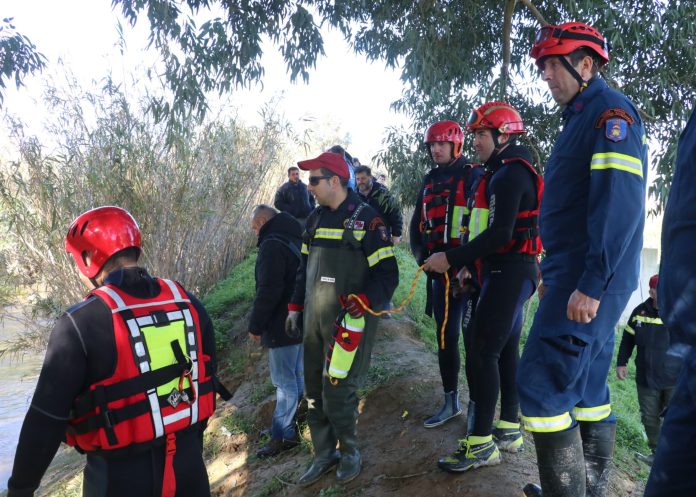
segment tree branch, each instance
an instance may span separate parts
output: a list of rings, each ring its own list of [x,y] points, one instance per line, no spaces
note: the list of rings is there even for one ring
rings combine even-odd
[[[520,0],[520,2],[528,8],[537,19],[543,27],[549,24],[545,19],[541,13],[539,11],[533,4],[531,0]]]
[[[511,39],[512,17],[514,9],[517,0],[506,0],[504,14],[503,37],[503,62],[501,70],[501,75],[500,79],[501,83],[499,96],[501,100],[504,100],[507,91],[511,53]]]

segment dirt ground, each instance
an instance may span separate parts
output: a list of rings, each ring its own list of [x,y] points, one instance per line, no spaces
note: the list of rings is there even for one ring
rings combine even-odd
[[[257,436],[223,435],[220,418],[236,411],[249,414],[257,427],[269,426],[273,406],[272,395],[257,404],[251,402],[258,385],[268,377],[265,354],[256,353],[253,364],[247,370],[246,379],[236,381],[238,388],[230,404],[220,407],[218,419],[211,423],[210,434],[219,441],[217,455],[207,463],[215,497],[254,497],[277,496],[328,497],[383,497],[397,495],[432,497],[459,495],[477,497],[519,497],[525,483],[538,481],[535,456],[530,435],[525,433],[525,450],[517,454],[503,453],[503,464],[453,476],[438,469],[436,463],[438,458],[453,451],[458,437],[464,435],[465,416],[438,428],[426,429],[421,425],[440,400],[441,389],[435,353],[413,337],[411,323],[405,319],[382,320],[372,362],[373,369],[367,393],[361,401],[359,427],[363,459],[363,471],[357,479],[343,486],[336,483],[333,472],[306,489],[293,484],[311,459],[308,440],[299,447],[268,460],[258,460],[253,453],[260,443]],[[642,484],[635,481],[628,475],[613,471],[610,495],[618,497],[638,496],[643,494]]]

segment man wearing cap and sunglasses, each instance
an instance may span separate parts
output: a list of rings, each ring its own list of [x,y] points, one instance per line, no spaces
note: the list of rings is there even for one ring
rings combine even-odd
[[[542,283],[539,306],[519,365],[517,382],[524,427],[533,433],[537,455],[541,487],[530,484],[525,487],[526,496],[606,496],[617,423],[611,408],[607,377],[613,354],[615,325],[638,282],[644,216],[645,180],[647,172],[647,152],[645,130],[636,108],[623,94],[609,87],[598,72],[609,60],[607,43],[599,31],[584,23],[570,22],[555,26],[545,26],[538,33],[531,53],[553,98],[562,109],[564,124],[545,169],[545,191],[540,213],[541,237],[547,254],[541,263]]]
[[[319,205],[308,217],[302,245],[302,261],[298,272],[295,290],[288,306],[289,312],[286,326],[294,329],[303,318],[305,394],[308,401],[307,420],[314,450],[314,459],[297,483],[303,486],[312,485],[337,464],[336,479],[342,483],[352,480],[360,473],[361,461],[357,438],[358,390],[368,370],[378,319],[365,311],[359,301],[376,310],[388,302],[398,283],[398,269],[388,231],[383,221],[372,207],[362,202],[358,194],[347,187],[350,176],[345,158],[338,153],[326,152],[313,159],[298,162],[299,168],[310,171],[309,188]],[[326,372],[325,361],[332,345],[337,317],[343,308],[353,318],[365,318],[363,334],[346,377],[333,382]]]

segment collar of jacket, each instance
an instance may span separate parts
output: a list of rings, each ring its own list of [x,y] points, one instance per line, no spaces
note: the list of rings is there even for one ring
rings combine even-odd
[[[591,100],[599,93],[608,87],[606,81],[599,75],[595,75],[588,83],[588,87],[583,91],[576,94],[576,95],[563,110],[562,113],[563,119],[566,121],[572,117],[572,115],[581,113]]]
[[[510,158],[522,158],[526,160],[531,164],[534,164],[530,153],[526,147],[518,144],[511,144],[493,157],[492,157],[484,164],[486,171],[495,172],[503,166],[503,160]]]

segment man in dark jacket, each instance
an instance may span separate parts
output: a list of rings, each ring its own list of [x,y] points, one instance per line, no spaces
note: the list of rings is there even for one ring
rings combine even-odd
[[[294,289],[295,279],[301,257],[300,252],[302,230],[298,221],[288,214],[262,204],[254,209],[251,223],[258,236],[258,252],[255,269],[256,293],[249,324],[250,337],[269,349],[269,366],[272,382],[276,389],[276,405],[273,415],[270,441],[257,451],[257,457],[271,457],[298,444],[294,419],[298,403],[303,394],[303,352],[301,331],[290,335],[285,330],[285,322],[288,313],[287,306]]]
[[[645,429],[651,454],[647,456],[637,453],[635,457],[648,464],[652,464],[660,433],[662,422],[660,416],[670,401],[682,363],[682,358],[666,354],[670,344],[670,335],[659,314],[657,296],[658,275],[653,275],[649,282],[649,298],[634,309],[624,329],[617,359],[616,375],[621,381],[625,380],[628,372],[627,365],[635,345],[637,349],[636,362],[636,383],[642,423]]]
[[[372,172],[370,166],[360,165],[355,170],[356,181],[358,189],[358,193],[362,199],[377,211],[383,219],[391,236],[391,240],[394,245],[400,242],[402,234],[403,220],[401,210],[395,197],[392,196],[386,186],[376,181],[372,176]]]
[[[299,179],[299,168],[295,166],[291,166],[288,170],[288,181],[282,185],[277,191],[275,196],[274,205],[279,211],[286,212],[297,219],[303,225],[308,215],[313,209],[315,205],[314,197],[308,193],[307,186]]]

